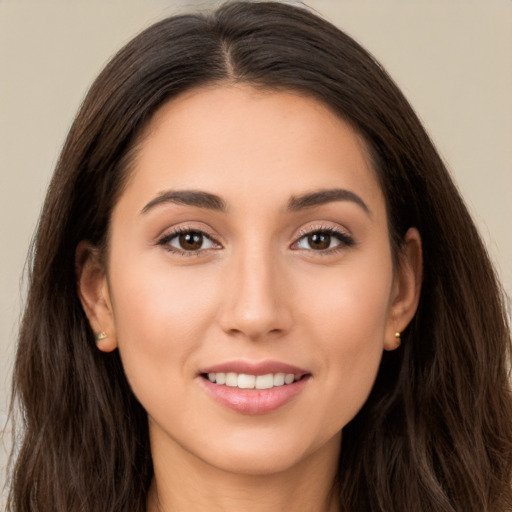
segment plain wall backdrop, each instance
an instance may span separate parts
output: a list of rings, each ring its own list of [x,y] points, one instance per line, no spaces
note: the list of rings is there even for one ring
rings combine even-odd
[[[466,200],[499,271],[508,295],[512,293],[512,200],[512,3],[508,0],[310,0],[307,4],[354,37],[380,60],[402,89],[423,121],[451,171]],[[167,15],[215,6],[220,2],[171,1],[89,0],[48,1],[0,0],[0,429],[6,417],[17,330],[24,290],[21,278],[27,251],[50,177],[64,139],[86,90],[110,56],[140,30]],[[0,489],[2,485],[10,438],[6,436],[0,449]]]

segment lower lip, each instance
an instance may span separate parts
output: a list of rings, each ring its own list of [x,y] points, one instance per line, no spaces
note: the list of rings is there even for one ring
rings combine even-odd
[[[207,391],[217,402],[226,407],[239,413],[250,415],[266,414],[276,410],[282,407],[294,399],[304,388],[310,376],[305,376],[293,383],[262,390],[254,389],[243,389],[216,384],[203,377],[200,377]]]

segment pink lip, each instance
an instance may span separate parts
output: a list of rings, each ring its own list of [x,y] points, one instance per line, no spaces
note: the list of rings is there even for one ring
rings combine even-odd
[[[216,401],[222,405],[236,412],[249,415],[259,415],[269,413],[282,407],[294,399],[305,387],[311,376],[306,370],[287,364],[275,361],[266,361],[257,363],[245,361],[232,361],[212,366],[201,371],[200,381],[207,393]],[[293,383],[264,390],[250,389],[242,389],[211,383],[203,374],[218,372],[227,373],[232,372],[240,374],[261,375],[272,373],[284,373],[303,377]]]
[[[277,361],[268,360],[268,361],[255,362],[239,360],[222,363],[200,370],[200,374],[215,373],[219,372],[226,373],[231,372],[240,374],[259,375],[263,375],[271,373],[281,373],[299,375],[305,375],[309,373],[307,370],[288,364]]]

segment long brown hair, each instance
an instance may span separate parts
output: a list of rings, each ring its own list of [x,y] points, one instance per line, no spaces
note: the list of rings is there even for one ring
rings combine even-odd
[[[501,291],[486,252],[469,215],[438,154],[405,98],[377,62],[345,33],[303,9],[273,2],[252,3],[239,2],[225,5],[212,14],[176,16],[157,23],[132,40],[110,62],[92,86],[69,133],[48,192],[31,255],[29,292],[21,329],[14,376],[13,401],[21,406],[22,434],[14,461],[8,510],[14,512],[39,511],[144,511],[153,472],[145,412],[129,388],[118,353],[100,353],[77,296],[74,261],[77,244],[84,239],[103,250],[106,243],[110,216],[137,150],[137,136],[160,106],[183,91],[209,83],[238,81],[265,88],[300,91],[326,104],[365,138],[387,202],[392,250],[397,262],[406,229],[418,227],[423,240],[424,278],[418,312],[403,336],[402,348],[384,355],[374,389],[363,408],[344,430],[337,484],[343,511],[494,512],[512,509],[512,404],[509,380],[510,335]]]

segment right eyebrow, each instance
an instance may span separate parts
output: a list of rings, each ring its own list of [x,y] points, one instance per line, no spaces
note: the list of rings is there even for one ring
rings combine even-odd
[[[348,201],[358,205],[367,215],[371,217],[370,209],[360,196],[349,190],[336,188],[334,189],[329,189],[316,191],[298,196],[293,196],[290,200],[288,206],[288,210],[292,212],[325,204],[330,202],[339,201]]]
[[[192,190],[169,190],[161,193],[144,206],[140,214],[145,214],[157,206],[162,204],[171,203],[199,207],[222,212],[226,211],[226,203],[217,195],[202,191]]]

